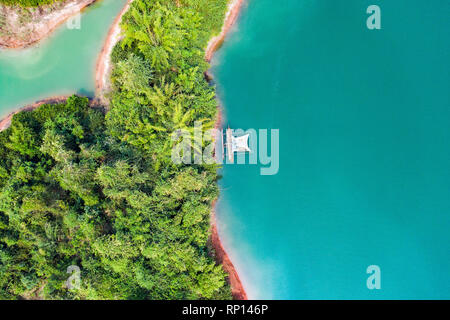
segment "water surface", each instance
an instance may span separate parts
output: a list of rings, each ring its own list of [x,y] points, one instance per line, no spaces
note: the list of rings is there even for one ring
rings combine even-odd
[[[68,29],[66,22],[57,28],[51,35],[34,46],[23,50],[0,50],[0,118],[13,110],[40,99],[56,95],[62,95],[76,93],[93,97],[95,89],[95,77],[94,73],[97,58],[102,48],[111,24],[125,4],[127,0],[101,0],[85,9],[81,16],[80,29]]]
[[[225,107],[226,124],[236,128],[280,128],[280,172],[273,176],[261,176],[257,165],[224,165],[218,209],[219,231],[251,298],[306,299],[450,299],[450,77],[450,1],[378,0],[382,15],[382,30],[366,29],[366,9],[374,1],[356,0],[339,1],[329,0],[250,0],[242,14],[235,32],[230,35],[212,63],[220,97]],[[368,290],[366,269],[370,264],[381,267],[381,290]]]

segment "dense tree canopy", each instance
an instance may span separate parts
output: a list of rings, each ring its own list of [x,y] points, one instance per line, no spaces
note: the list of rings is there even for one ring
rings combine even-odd
[[[178,128],[192,126],[195,121],[203,121],[206,129],[213,124],[216,114],[215,91],[203,78],[208,65],[203,58],[207,40],[221,28],[227,0],[135,0],[123,19],[124,39],[114,48],[111,101],[110,110],[106,113],[88,106],[88,99],[74,96],[62,104],[42,106],[32,112],[23,112],[14,116],[10,128],[0,133],[0,298],[95,299],[172,299],[231,298],[222,268],[214,262],[208,244],[211,203],[218,195],[216,167],[212,165],[176,165],[171,162],[170,153],[172,146],[171,133]],[[65,282],[68,278],[67,267],[77,265],[81,271],[81,285],[79,289],[67,290]]]

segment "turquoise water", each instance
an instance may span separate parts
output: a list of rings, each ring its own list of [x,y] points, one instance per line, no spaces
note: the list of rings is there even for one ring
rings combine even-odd
[[[234,128],[272,128],[280,130],[280,169],[277,175],[261,177],[258,165],[224,165],[218,209],[219,231],[251,298],[304,299],[450,299],[450,42],[450,1],[362,0],[287,0],[276,2],[269,0],[250,0],[241,15],[238,25],[215,57],[213,71],[225,110],[226,124]],[[381,30],[368,30],[366,26],[366,9],[372,3],[381,7]],[[381,290],[369,290],[366,286],[366,267],[377,264],[381,270]]]
[[[96,61],[105,40],[111,24],[125,4],[127,0],[102,0],[82,11],[80,29],[69,29],[66,23],[62,24],[50,37],[29,48],[22,50],[0,50],[0,116],[4,116],[11,111],[40,99],[56,95],[77,93],[82,95],[93,96],[95,89],[95,77],[94,73]]]

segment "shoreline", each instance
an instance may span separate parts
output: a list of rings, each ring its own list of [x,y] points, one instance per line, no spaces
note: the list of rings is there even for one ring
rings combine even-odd
[[[64,103],[71,95],[58,95],[60,96],[55,96],[39,100],[33,103],[20,108],[11,112],[6,116],[0,120],[0,132],[6,130],[10,126],[13,116],[21,112],[26,112],[31,111],[45,104],[55,104]],[[87,97],[89,100],[91,107],[97,107],[101,106],[98,100],[94,98]]]
[[[248,297],[236,269],[233,264],[229,256],[224,248],[218,232],[216,216],[216,199],[212,204],[210,217],[211,229],[211,235],[210,239],[216,255],[215,257],[218,264],[222,264],[224,270],[228,275],[228,277],[231,288],[233,299],[238,300],[248,300]],[[223,27],[219,35],[212,38],[208,43],[205,54],[205,61],[210,62],[214,54],[220,47],[232,27],[236,21],[240,13],[244,0],[233,0],[229,4]],[[217,111],[217,116],[215,124],[215,128],[221,127],[222,121],[222,111],[219,103],[218,102]],[[211,73],[205,72],[206,80],[212,79]]]
[[[20,40],[15,37],[11,36],[4,39],[0,37],[0,49],[25,49],[48,37],[58,27],[67,20],[78,13],[83,12],[81,11],[98,0],[79,0],[76,2],[69,2],[63,7],[43,17],[45,21],[41,24],[37,24],[33,26],[33,32],[29,39],[25,40]]]
[[[244,0],[231,0],[228,6],[228,10],[226,14],[225,20],[221,30],[220,34],[212,38],[208,43],[205,54],[205,61],[210,62],[214,54],[221,46],[230,30],[233,26],[240,14]]]
[[[109,102],[105,99],[104,95],[109,88],[108,79],[108,75],[110,75],[112,66],[111,63],[111,54],[114,47],[122,38],[121,33],[120,23],[124,14],[127,12],[130,6],[134,0],[128,0],[113,22],[110,28],[103,46],[98,56],[96,64],[95,73],[95,94],[96,98],[107,106]]]
[[[217,222],[215,212],[216,201],[213,201],[212,208],[210,216],[211,224],[211,235],[210,240],[215,252],[215,259],[217,263],[221,264],[226,274],[227,273],[232,294],[234,300],[248,300],[248,297],[242,283],[236,270],[232,262],[223,246],[218,233],[217,226]]]
[[[12,119],[15,114],[25,111],[31,111],[35,109],[44,104],[52,103],[52,104],[56,103],[60,103],[66,101],[69,96],[65,96],[64,95],[60,96],[56,96],[39,100],[31,104],[25,106],[17,110],[11,112],[6,116],[4,118],[0,119],[0,132],[7,129],[10,125]]]

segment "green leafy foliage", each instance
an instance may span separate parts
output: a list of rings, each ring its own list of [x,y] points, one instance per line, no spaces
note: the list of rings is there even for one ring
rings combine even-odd
[[[0,4],[1,3],[11,6],[16,5],[23,7],[35,7],[39,6],[52,4],[56,2],[60,2],[64,0],[0,0]]]
[[[89,107],[87,99],[74,96],[61,105],[43,105],[34,111],[15,114],[10,128],[0,133],[0,298],[8,299],[37,297],[51,299],[229,299],[231,295],[223,270],[211,257],[208,243],[211,204],[218,194],[216,169],[214,165],[175,165],[170,161],[171,133],[178,128],[188,128],[196,121],[203,121],[205,128],[211,127],[216,115],[215,90],[206,83],[203,73],[209,68],[203,58],[207,40],[221,28],[227,0],[135,0],[123,19],[124,39],[115,47],[112,55],[113,63],[111,105],[108,114]],[[81,285],[79,289],[67,289],[65,283],[68,277],[67,268],[75,264],[81,269]]]

